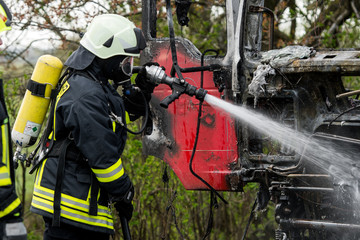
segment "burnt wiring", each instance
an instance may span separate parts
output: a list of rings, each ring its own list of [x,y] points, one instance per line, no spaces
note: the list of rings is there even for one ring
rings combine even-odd
[[[168,213],[171,209],[171,214],[174,220],[174,223],[179,235],[180,235],[181,239],[183,240],[185,239],[182,233],[181,232],[176,219],[175,208],[173,205],[173,203],[177,196],[177,192],[175,191],[174,191],[172,196],[167,207],[166,206],[166,211],[167,215]]]
[[[292,89],[293,87],[294,89],[294,86],[289,79],[280,69],[280,68],[272,66],[273,65],[269,64],[270,66],[271,67],[277,71],[286,81],[287,82],[288,82]]]
[[[174,202],[177,196],[177,191],[175,190],[173,191],[172,192],[170,198],[169,196],[168,204],[167,204],[165,217],[168,218],[169,212],[170,211],[171,211],[171,215],[174,221],[175,227],[182,240],[184,240],[185,239],[178,225],[178,224],[175,211]],[[166,189],[166,193],[167,195],[170,194],[169,191],[169,182],[170,178],[169,178],[167,170],[167,166],[164,161],[164,167],[163,171],[162,180],[164,184],[164,188]],[[163,236],[162,234],[161,239],[166,239],[166,230],[167,228],[165,226]]]
[[[255,210],[256,204],[257,206],[258,198],[256,197],[252,207],[250,215],[245,229],[242,237],[242,240],[245,240],[247,233],[248,230],[251,222],[254,216]]]
[[[214,193],[212,192],[210,192],[210,207],[209,214],[208,225],[205,234],[202,239],[203,240],[205,240],[210,234],[212,230],[213,224],[213,211],[214,207],[216,210],[218,207],[218,205],[216,197]]]
[[[300,157],[300,158],[296,165],[295,166],[285,167],[284,168],[273,166],[268,167],[267,170],[268,171],[272,173],[276,174],[280,176],[286,176],[289,174],[291,174],[299,171],[299,170],[303,165],[304,162],[303,157]],[[307,149],[308,145],[307,144],[303,150],[303,153],[305,153]]]
[[[350,112],[356,109],[359,109],[360,107],[360,105],[358,105],[356,106],[346,110],[345,111],[341,113],[332,120],[329,122],[327,129],[329,129],[333,122],[335,122],[337,119],[345,114]]]

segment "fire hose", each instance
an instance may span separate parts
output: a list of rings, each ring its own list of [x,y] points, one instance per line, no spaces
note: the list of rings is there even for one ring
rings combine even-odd
[[[123,216],[120,216],[120,220],[123,234],[125,240],[131,240],[131,236],[129,227],[127,219]]]

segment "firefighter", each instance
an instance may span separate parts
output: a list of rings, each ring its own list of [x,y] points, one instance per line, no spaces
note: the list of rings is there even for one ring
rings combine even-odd
[[[6,108],[3,91],[3,83],[0,79],[0,104],[1,140],[0,155],[1,153],[0,170],[0,239],[26,239],[26,229],[22,221],[21,214],[21,208],[22,208],[20,200],[17,195],[15,189],[15,185],[14,168],[12,158],[12,149],[10,137],[10,131],[9,120]],[[1,0],[0,1],[0,32],[11,30],[11,23],[12,17],[10,12],[5,3]],[[0,45],[4,44],[0,37]]]
[[[56,98],[54,114],[51,126],[51,132],[44,143],[44,148],[49,148],[49,152],[37,171],[31,207],[31,211],[43,216],[45,223],[44,239],[107,239],[114,234],[113,219],[110,210],[111,202],[121,216],[125,216],[127,220],[131,220],[133,209],[132,201],[134,194],[134,188],[120,157],[123,151],[127,136],[125,118],[125,109],[133,116],[142,116],[142,112],[138,110],[126,109],[131,99],[124,99],[110,83],[120,84],[129,80],[132,73],[133,57],[140,57],[140,51],[145,48],[146,44],[142,31],[126,18],[113,14],[105,14],[96,17],[92,20],[80,42],[80,46],[68,59],[65,63],[67,67],[66,75]],[[142,85],[143,89],[151,86]]]

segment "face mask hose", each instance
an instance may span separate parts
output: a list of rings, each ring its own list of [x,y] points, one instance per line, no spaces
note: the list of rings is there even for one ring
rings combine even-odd
[[[179,79],[174,77],[174,78],[167,76],[165,72],[162,68],[158,66],[153,65],[151,66],[146,66],[147,80],[152,83],[157,85],[161,84],[165,84],[169,86],[172,90],[172,94],[168,96],[160,102],[160,105],[165,108],[168,108],[169,104],[170,104],[177,99],[183,94],[186,94],[190,96],[195,96],[196,99],[203,101],[207,92],[204,88],[197,88],[184,80]]]

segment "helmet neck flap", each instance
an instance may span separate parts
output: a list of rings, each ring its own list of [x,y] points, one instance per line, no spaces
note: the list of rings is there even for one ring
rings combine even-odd
[[[65,63],[65,65],[76,70],[85,70],[85,69],[90,71],[97,77],[99,81],[104,82],[110,79],[116,82],[120,82],[130,78],[130,76],[125,74],[122,70],[120,64],[127,56],[118,55],[111,57],[107,59],[102,59],[96,56],[92,53],[80,45],[78,49],[69,57]]]

